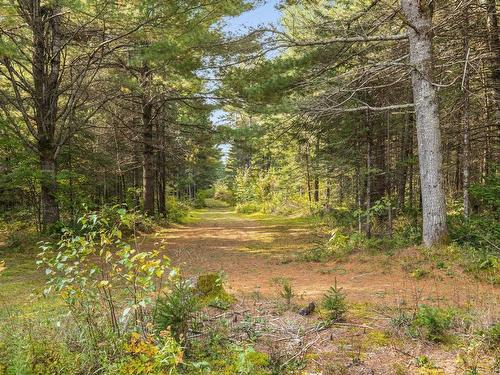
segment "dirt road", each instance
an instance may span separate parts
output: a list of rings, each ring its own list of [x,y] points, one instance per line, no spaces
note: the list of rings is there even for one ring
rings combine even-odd
[[[213,271],[223,271],[227,276],[227,284],[229,291],[240,297],[259,295],[266,297],[277,296],[279,288],[276,281],[280,278],[288,278],[296,294],[307,300],[316,299],[337,281],[347,294],[350,301],[389,305],[401,303],[412,304],[424,303],[440,305],[466,306],[472,304],[498,305],[498,290],[493,286],[478,282],[460,271],[440,270],[428,264],[429,274],[419,280],[403,269],[402,264],[413,261],[419,255],[417,249],[409,249],[396,255],[357,254],[344,262],[335,261],[322,263],[297,261],[296,255],[315,245],[311,223],[272,219],[254,219],[236,214],[230,209],[211,209],[195,213],[200,217],[192,224],[161,230],[156,237],[166,239],[168,253],[174,264],[180,266],[185,274],[190,275]]]

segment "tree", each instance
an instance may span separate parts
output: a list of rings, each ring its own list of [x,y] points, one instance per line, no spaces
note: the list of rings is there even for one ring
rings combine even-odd
[[[439,125],[439,114],[438,101],[435,84],[432,82],[433,70],[432,39],[432,18],[433,10],[431,5],[432,1],[422,0],[417,1],[409,0],[401,0],[402,8],[409,24],[408,31],[410,50],[410,62],[412,66],[412,86],[415,105],[416,121],[419,155],[423,224],[423,240],[425,245],[430,246],[444,241],[447,237],[447,221],[445,199],[443,186],[442,167],[441,136]]]
[[[84,128],[102,104],[91,99],[97,95],[89,95],[89,90],[99,91],[92,84],[98,81],[102,63],[106,56],[117,47],[116,43],[124,36],[139,29],[142,25],[130,23],[130,29],[124,31],[109,24],[104,28],[105,20],[112,20],[116,13],[115,9],[105,2],[97,2],[92,6],[77,2],[70,4],[62,1],[46,2],[39,0],[20,0],[16,2],[3,1],[1,7],[7,14],[0,19],[1,25],[0,44],[1,48],[0,77],[3,83],[0,94],[5,122],[12,132],[20,138],[24,144],[38,154],[40,171],[42,226],[47,227],[59,220],[59,212],[57,178],[57,158],[62,148],[74,134]]]

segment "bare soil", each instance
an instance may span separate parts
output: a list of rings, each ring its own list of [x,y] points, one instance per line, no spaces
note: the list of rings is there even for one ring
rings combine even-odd
[[[296,294],[307,300],[316,300],[336,281],[344,289],[350,301],[384,305],[415,304],[424,303],[447,306],[466,307],[472,305],[484,305],[488,310],[498,305],[499,295],[497,287],[478,281],[458,269],[440,270],[428,264],[427,269],[428,274],[419,279],[403,268],[420,258],[419,249],[407,249],[395,255],[377,254],[355,254],[345,261],[317,262],[307,262],[296,260],[296,255],[314,246],[316,239],[311,224],[250,218],[235,214],[230,208],[205,210],[195,223],[162,230],[156,237],[166,239],[168,253],[174,265],[180,266],[184,274],[191,275],[214,271],[223,271],[227,276],[227,286],[230,292],[241,297],[256,294],[266,297],[275,297],[278,293],[277,279],[288,277]]]

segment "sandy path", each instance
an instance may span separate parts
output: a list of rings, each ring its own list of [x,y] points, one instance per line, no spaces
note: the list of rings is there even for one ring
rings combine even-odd
[[[477,281],[461,273],[450,277],[440,270],[433,270],[431,275],[421,280],[417,280],[402,269],[397,260],[382,256],[356,256],[347,262],[314,263],[295,261],[285,261],[298,252],[312,246],[313,238],[310,227],[303,225],[279,225],[242,217],[227,209],[212,209],[202,213],[199,221],[194,224],[165,229],[156,235],[167,240],[167,252],[174,264],[180,266],[185,274],[191,275],[211,271],[223,271],[227,276],[227,283],[230,291],[240,297],[249,296],[256,293],[268,297],[278,295],[276,279],[286,277],[291,281],[295,293],[307,300],[316,299],[333,284],[336,277],[339,285],[343,287],[351,301],[393,305],[403,301],[408,304],[425,303],[461,306],[469,304],[491,306],[498,306],[499,294],[497,288]]]

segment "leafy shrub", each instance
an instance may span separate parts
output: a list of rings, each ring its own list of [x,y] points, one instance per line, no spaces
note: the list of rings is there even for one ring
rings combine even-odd
[[[500,348],[500,323],[496,323],[492,325],[492,326],[485,329],[480,330],[479,333],[482,337],[487,347],[491,349]]]
[[[55,374],[73,374],[78,372],[79,360],[80,359],[77,353],[71,353],[67,346],[56,333],[45,327],[40,326],[37,322],[15,319],[15,325],[8,324],[0,328],[0,374],[32,374],[36,375]]]
[[[170,222],[181,222],[187,215],[189,211],[189,207],[187,204],[180,201],[175,196],[169,195],[166,199],[166,219]]]
[[[261,206],[259,204],[252,202],[246,202],[244,203],[240,203],[236,205],[236,212],[245,214],[249,214],[258,212],[261,210]]]
[[[204,190],[200,190],[196,192],[195,197],[193,202],[193,206],[196,208],[202,208],[206,207],[206,200],[209,198],[213,197],[213,190],[211,189],[208,189]]]
[[[61,239],[55,244],[46,241],[40,244],[42,251],[39,255],[38,266],[43,267],[48,278],[45,294],[55,292],[62,297],[73,316],[85,328],[97,346],[98,337],[109,330],[119,335],[126,329],[133,330],[145,330],[148,309],[153,305],[154,297],[158,295],[159,288],[169,266],[168,258],[160,256],[159,251],[139,251],[123,240],[122,226],[129,228],[133,223],[125,221],[111,224],[107,216],[92,212],[81,217],[78,222],[81,230],[80,234],[70,229],[64,230]],[[118,299],[115,289],[118,285],[122,291]],[[127,217],[118,211],[119,217]]]
[[[155,315],[155,322],[158,330],[162,331],[168,329],[172,331],[174,337],[178,342],[182,342],[185,338],[192,320],[196,312],[200,306],[199,301],[194,292],[194,288],[190,280],[178,278],[171,283],[169,290],[163,297],[158,300]]]
[[[143,337],[139,334],[135,332],[131,334],[129,340],[124,346],[124,356],[116,367],[119,374],[128,375],[150,375],[177,374],[176,368],[182,362],[183,354],[182,349],[176,341],[166,331],[161,334],[160,339],[155,341],[152,336]]]
[[[424,305],[420,305],[415,315],[411,328],[411,332],[434,342],[442,342],[445,340],[447,331],[451,326],[454,315],[452,311]]]
[[[322,309],[324,309],[327,322],[337,322],[343,320],[348,309],[347,307],[345,294],[343,293],[342,288],[337,287],[337,283],[335,279],[335,284],[331,287],[323,297],[321,304]]]
[[[214,199],[222,201],[228,203],[229,205],[233,205],[235,201],[235,198],[233,193],[229,188],[224,182],[219,181],[214,184],[213,191],[214,189],[213,197]]]
[[[269,365],[269,357],[267,354],[258,352],[252,347],[247,347],[245,348],[237,348],[238,353],[239,351],[238,359],[236,363],[236,368],[237,374],[246,375],[265,374],[269,372],[263,370]]]

